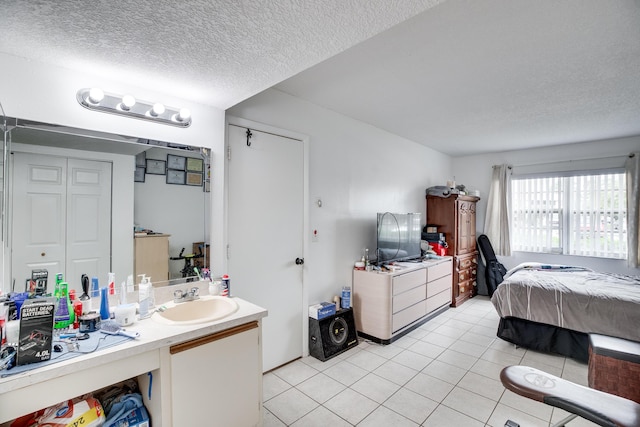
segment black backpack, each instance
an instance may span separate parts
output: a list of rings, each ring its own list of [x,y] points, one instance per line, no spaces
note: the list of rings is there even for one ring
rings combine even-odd
[[[503,264],[498,261],[492,246],[487,236],[483,234],[478,237],[478,245],[485,261],[485,269],[486,285],[489,296],[492,296],[499,284],[501,284],[507,271]]]

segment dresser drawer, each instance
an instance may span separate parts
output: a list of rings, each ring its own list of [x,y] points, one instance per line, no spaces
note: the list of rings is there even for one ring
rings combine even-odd
[[[426,283],[426,276],[425,269],[421,268],[421,269],[396,276],[394,276],[392,280],[393,285],[393,295],[397,295],[407,291],[408,290],[424,284]]]
[[[426,300],[426,312],[429,313],[445,305],[449,305],[451,302],[451,293],[449,289],[431,297]]]
[[[459,270],[471,268],[471,267],[476,268],[477,262],[477,257],[475,256],[466,256],[463,258],[458,258],[458,265],[457,267]]]
[[[423,302],[416,304],[401,311],[393,315],[392,328],[394,333],[400,329],[404,327],[417,320],[426,314],[426,305],[423,300]]]
[[[427,284],[427,298],[435,295],[440,293],[445,290],[451,293],[452,280],[451,275],[447,275],[449,276],[442,277]]]
[[[393,297],[393,313],[396,313],[410,306],[422,301],[426,298],[426,284],[417,287],[409,290],[401,294],[395,295]]]
[[[458,274],[458,283],[463,282],[469,279],[470,277],[470,270],[466,269],[465,270],[459,271]]]
[[[452,273],[452,262],[449,258],[449,260],[433,266],[429,266],[427,269],[427,282],[435,280]]]
[[[459,294],[465,294],[470,292],[475,282],[475,280],[466,280],[466,281],[458,283],[458,288]]]

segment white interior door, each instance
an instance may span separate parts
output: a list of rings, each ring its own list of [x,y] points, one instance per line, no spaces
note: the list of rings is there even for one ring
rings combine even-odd
[[[46,269],[49,273],[49,292],[53,292],[52,285],[56,273],[63,273],[71,288],[80,290],[80,275],[84,273],[106,280],[110,267],[111,235],[111,163],[61,157],[15,152],[13,158],[12,244],[11,264],[17,292],[24,290],[25,280],[29,278],[33,269]]]
[[[304,149],[302,141],[258,131],[253,128],[249,146],[247,142],[246,127],[228,125],[228,141],[230,149],[229,171],[228,238],[228,269],[231,281],[231,293],[267,309],[268,314],[263,323],[263,369],[267,371],[302,356],[303,335],[302,328],[302,265],[296,265],[296,258],[303,258],[304,192]]]

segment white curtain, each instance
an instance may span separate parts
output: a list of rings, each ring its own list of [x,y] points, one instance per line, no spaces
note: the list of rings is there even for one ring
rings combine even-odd
[[[631,268],[637,268],[640,264],[640,253],[639,249],[640,233],[640,214],[639,210],[640,198],[640,152],[635,152],[630,155],[625,164],[626,174],[627,198],[627,216],[628,266]]]
[[[484,233],[489,239],[497,255],[507,256],[511,256],[510,237],[510,212],[509,199],[511,176],[511,166],[504,164],[502,165],[493,166],[492,180],[488,200],[484,229]]]

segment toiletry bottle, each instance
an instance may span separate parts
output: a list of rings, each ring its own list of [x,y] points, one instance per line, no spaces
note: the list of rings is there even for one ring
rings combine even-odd
[[[91,311],[99,313],[100,309],[100,298],[99,281],[97,277],[92,277],[91,280],[90,300],[91,304]]]
[[[365,270],[370,272],[371,268],[369,257],[369,250],[367,247],[365,250]]]
[[[114,295],[116,294],[115,287],[115,273],[109,272],[108,275],[108,294],[110,295]]]
[[[104,287],[100,289],[100,316],[101,320],[106,320],[110,318],[108,295],[109,291],[107,287]]]
[[[68,286],[66,282],[63,282],[58,285],[60,292],[60,297],[58,301],[57,308],[54,315],[54,329],[60,329],[65,328],[69,326],[70,318],[68,296],[67,292]]]
[[[55,278],[54,297],[58,299],[60,298],[60,284],[62,283],[63,279],[63,274],[61,273],[57,273]]]
[[[139,284],[139,292],[138,290],[139,298],[139,311],[140,319],[146,318],[150,316],[150,293],[151,291],[147,276],[143,274],[141,276],[142,278]]]
[[[231,297],[230,286],[230,281],[229,276],[225,274],[225,275],[222,276],[221,287],[220,295],[229,297],[230,295]]]
[[[75,319],[73,323],[73,329],[74,329],[78,330],[80,325],[79,326],[80,317],[82,316],[83,310],[83,303],[78,299],[76,299],[73,303],[73,310],[75,317]]]
[[[343,286],[341,296],[341,308],[343,309],[347,309],[351,307],[351,288],[348,286]]]
[[[69,325],[67,326],[71,327],[75,323],[76,317],[74,309],[74,303],[76,299],[76,291],[74,290],[68,290],[68,308],[70,316]]]

